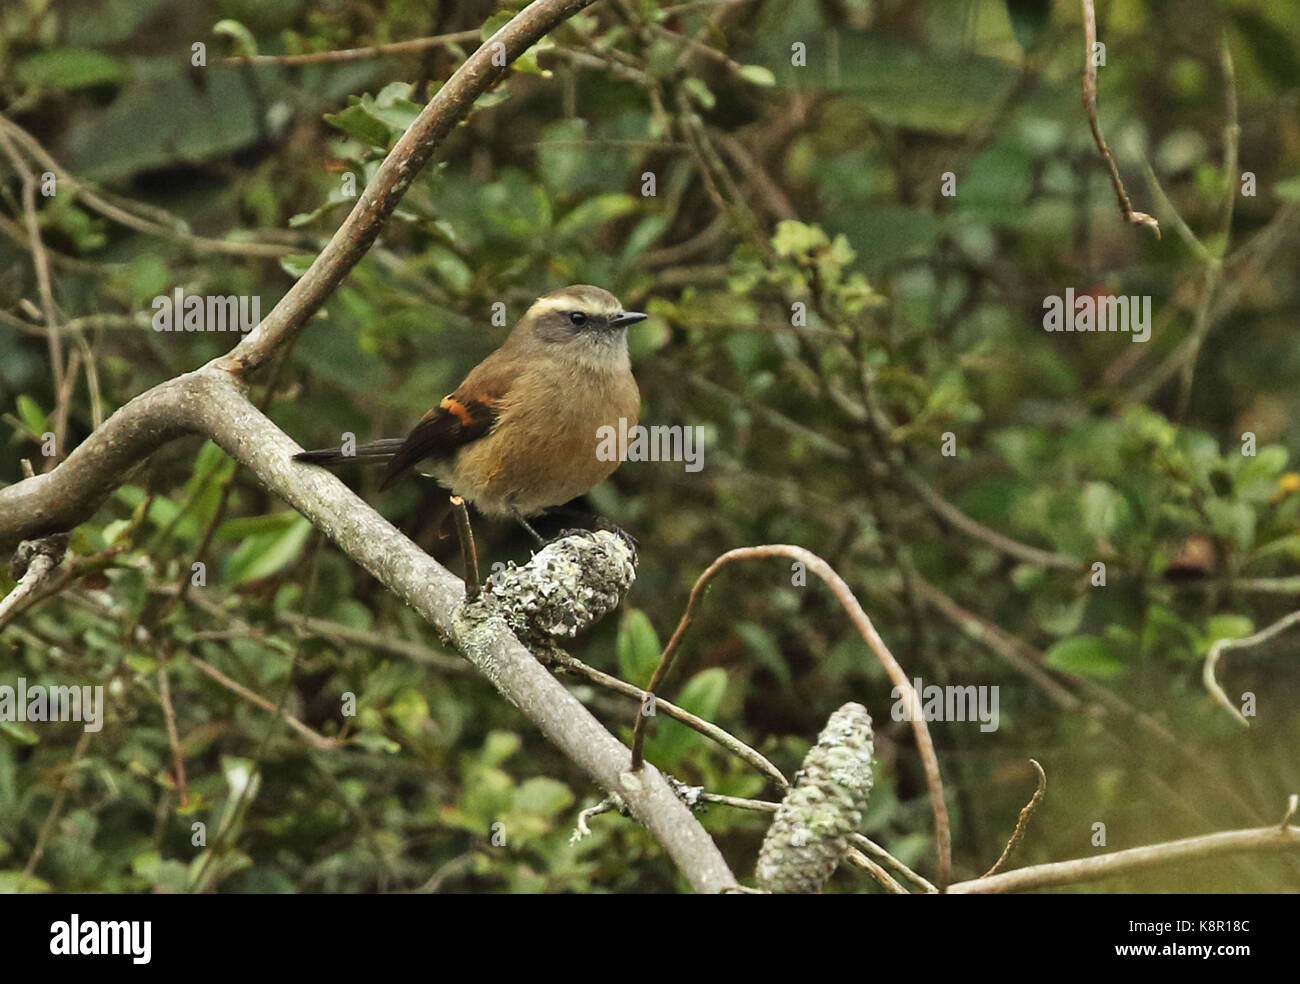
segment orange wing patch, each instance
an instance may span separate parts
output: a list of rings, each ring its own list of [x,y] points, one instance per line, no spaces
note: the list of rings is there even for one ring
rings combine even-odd
[[[380,488],[387,489],[407,470],[420,461],[430,458],[444,458],[453,454],[461,447],[486,435],[497,421],[496,397],[487,397],[463,402],[449,395],[426,414],[407,437],[402,446],[390,460],[386,474]]]

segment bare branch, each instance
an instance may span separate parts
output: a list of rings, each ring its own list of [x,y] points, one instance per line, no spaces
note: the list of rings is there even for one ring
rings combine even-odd
[[[57,535],[23,544],[13,560],[12,571],[18,583],[0,602],[0,629],[25,607],[24,601],[46,583],[62,563],[69,540],[66,535]]]
[[[1159,239],[1161,234],[1158,221],[1148,214],[1134,210],[1123,184],[1112,154],[1103,136],[1097,115],[1097,65],[1094,58],[1094,51],[1096,43],[1096,14],[1093,0],[1082,0],[1082,9],[1085,32],[1085,66],[1083,80],[1083,103],[1095,142],[1107,166],[1121,214],[1127,222],[1144,225],[1153,230]]]
[[[1229,831],[1119,851],[1093,857],[1034,866],[954,884],[948,888],[949,894],[988,894],[1035,889],[1084,882],[1168,864],[1185,865],[1198,859],[1251,851],[1300,849],[1300,827],[1271,827]]]
[[[478,29],[391,43],[357,48],[283,55],[239,55],[223,58],[213,64],[223,65],[248,64],[255,65],[270,64],[291,65],[342,62],[423,52],[432,47],[442,47],[477,41],[481,37]]]
[[[919,699],[911,682],[876,630],[849,587],[827,562],[804,547],[784,544],[768,544],[760,546],[734,549],[720,556],[703,572],[691,591],[686,609],[657,666],[647,689],[651,695],[662,683],[671,667],[675,653],[692,621],[696,605],[707,585],[720,569],[733,561],[781,556],[799,561],[827,584],[910,707],[919,708]],[[941,892],[949,877],[951,861],[951,834],[937,755],[923,714],[913,713],[910,717],[926,777],[936,828],[936,880]],[[644,735],[646,714],[637,717],[633,741],[633,769],[641,767],[640,750]]]

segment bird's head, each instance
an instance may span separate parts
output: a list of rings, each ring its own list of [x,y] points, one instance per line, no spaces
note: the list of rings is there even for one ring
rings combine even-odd
[[[531,338],[554,350],[564,349],[592,354],[626,352],[626,329],[648,317],[642,313],[625,311],[617,298],[606,290],[588,285],[574,285],[542,295],[528,309],[517,330],[526,331]]]

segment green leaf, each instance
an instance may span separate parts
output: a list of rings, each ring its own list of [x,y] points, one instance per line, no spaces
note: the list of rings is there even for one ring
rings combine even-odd
[[[39,743],[39,738],[36,733],[20,722],[0,719],[0,733],[23,745],[35,745]]]
[[[1256,520],[1255,512],[1248,503],[1210,496],[1205,503],[1205,511],[1210,519],[1213,530],[1228,539],[1239,549],[1248,550],[1253,544],[1255,536]]]
[[[37,403],[31,398],[24,394],[18,396],[16,401],[18,413],[23,423],[38,440],[47,430],[47,416],[40,409]]]
[[[1247,616],[1231,614],[1221,614],[1210,617],[1206,622],[1204,635],[1199,646],[1199,655],[1204,655],[1214,643],[1222,639],[1239,639],[1250,635],[1254,630],[1253,620]]]
[[[385,86],[376,96],[362,95],[360,104],[368,113],[388,126],[397,134],[403,133],[416,119],[424,107],[410,98],[414,88],[408,83],[395,82]]]
[[[23,870],[12,870],[10,871],[0,871],[0,894],[9,895],[20,893],[25,894],[40,894],[52,892],[50,884],[35,876],[25,876]]]
[[[712,110],[716,104],[716,98],[712,92],[702,80],[694,76],[689,76],[682,81],[682,85],[686,92],[696,104],[706,110]]]
[[[1090,599],[1087,592],[1071,598],[1061,598],[1040,590],[1031,597],[1030,605],[1031,613],[1038,624],[1046,631],[1055,636],[1064,636],[1077,630],[1082,622]]]
[[[1169,647],[1175,655],[1189,653],[1191,649],[1190,644],[1190,627],[1165,607],[1155,604],[1148,606],[1140,638],[1140,650],[1143,655],[1150,655],[1163,645]]]
[[[643,688],[647,686],[658,664],[662,650],[658,637],[647,615],[639,609],[628,609],[620,623],[616,643],[616,651],[620,674],[624,680]]]
[[[1268,498],[1275,490],[1274,481],[1286,466],[1289,457],[1287,449],[1279,445],[1268,445],[1258,449],[1258,453],[1252,456],[1236,455],[1229,455],[1227,460],[1233,473],[1233,485],[1238,494],[1244,494],[1251,490],[1253,486],[1266,486],[1252,490],[1263,498]]]
[[[636,211],[639,203],[634,197],[624,194],[603,194],[586,199],[555,224],[555,236],[560,239],[590,239],[605,223]]]
[[[1088,482],[1080,495],[1080,513],[1084,530],[1097,540],[1107,540],[1129,519],[1129,508],[1124,498],[1117,490],[1103,482]]]
[[[727,683],[727,672],[720,667],[714,667],[695,674],[682,689],[678,699],[675,703],[699,717],[710,720],[715,716],[725,694]]]
[[[1051,647],[1043,659],[1048,667],[1083,676],[1098,679],[1111,679],[1125,674],[1128,668],[1110,649],[1104,640],[1095,636],[1084,635],[1062,640]]]
[[[229,584],[241,584],[267,577],[283,569],[299,555],[312,529],[311,524],[306,518],[293,514],[295,518],[291,524],[281,531],[255,535],[244,540],[227,561],[224,570],[224,581]]]
[[[1257,559],[1276,554],[1281,554],[1295,561],[1300,561],[1300,533],[1289,533],[1269,542],[1257,550],[1253,556]]]
[[[1300,176],[1295,176],[1276,183],[1273,186],[1274,195],[1278,198],[1286,201],[1300,201]]]
[[[305,275],[316,258],[316,254],[292,254],[280,258],[280,266],[288,274],[296,279]]]
[[[301,519],[299,515],[291,511],[286,510],[278,512],[237,518],[223,522],[213,536],[218,541],[242,540],[260,534],[281,533]]]
[[[423,695],[411,687],[400,692],[389,705],[387,714],[405,734],[413,735],[421,733],[430,719],[428,704]]]
[[[783,685],[789,686],[792,682],[791,672],[788,664],[771,632],[762,626],[750,621],[736,623],[732,630],[744,641],[759,664],[770,670]]]
[[[757,65],[743,65],[738,73],[741,78],[755,85],[769,87],[776,85],[776,78],[773,72],[765,66]]]
[[[469,265],[459,256],[450,250],[439,246],[431,246],[427,253],[430,264],[445,283],[458,293],[462,293],[468,290],[473,280],[473,272]]]
[[[527,780],[514,791],[513,807],[520,812],[547,817],[553,816],[568,808],[575,802],[575,795],[565,783],[546,777],[534,777]]]
[[[494,730],[488,734],[484,742],[483,748],[478,757],[478,762],[484,767],[493,767],[502,763],[517,752],[522,746],[522,740],[517,733],[498,730]]]
[[[646,757],[658,766],[668,769],[675,769],[690,751],[707,740],[687,726],[659,713],[653,721],[654,735],[646,744]],[[727,683],[727,672],[718,666],[696,673],[682,689],[674,703],[708,722],[713,720],[725,694]]]
[[[28,56],[16,66],[15,75],[18,81],[24,85],[44,90],[68,91],[120,81],[126,75],[122,63],[111,57],[89,49],[73,48],[54,48]]]
[[[189,870],[187,866],[176,860],[165,860],[156,852],[151,851],[137,856],[132,860],[132,871],[165,894],[178,894],[184,891],[188,884]]]
[[[821,228],[794,220],[783,220],[777,223],[776,230],[771,240],[772,247],[779,256],[788,257],[803,257],[815,250],[829,245],[829,238]]]
[[[393,139],[393,129],[383,120],[374,115],[369,109],[359,103],[350,106],[335,114],[324,113],[324,119],[331,125],[364,144],[386,150]]]

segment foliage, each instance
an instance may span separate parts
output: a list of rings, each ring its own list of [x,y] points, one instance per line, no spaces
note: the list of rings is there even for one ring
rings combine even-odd
[[[762,542],[796,542],[824,556],[849,583],[906,669],[928,683],[1000,687],[1001,727],[934,722],[953,817],[956,870],[973,877],[997,858],[1034,783],[1026,758],[1042,761],[1050,786],[1017,863],[1087,855],[1094,822],[1106,823],[1109,849],[1275,821],[1298,784],[1299,686],[1293,641],[1235,653],[1219,670],[1230,695],[1258,694],[1259,714],[1245,733],[1204,692],[1200,662],[1216,639],[1248,636],[1295,606],[1260,584],[1294,573],[1300,558],[1296,224],[1300,55],[1290,3],[1243,0],[1192,6],[1149,0],[1102,10],[1101,117],[1136,205],[1159,215],[1163,239],[1123,223],[1079,104],[1082,37],[1077,4],[871,2],[662,5],[636,0],[592,6],[519,62],[416,179],[382,237],[261,388],[274,422],[306,447],[402,433],[504,336],[490,316],[500,301],[514,320],[537,293],[573,282],[600,284],[652,316],[632,338],[645,422],[702,426],[709,442],[700,474],[671,463],[627,463],[590,500],[638,537],[642,566],[627,606],[572,647],[582,660],[643,687],[699,573],[725,549]],[[105,684],[107,724],[83,743],[79,726],[0,722],[0,888],[33,891],[669,891],[684,884],[653,840],[632,822],[607,813],[571,843],[577,813],[600,793],[477,677],[399,654],[400,642],[440,651],[431,630],[214,447],[190,440],[169,445],[72,536],[78,581],[20,615],[0,636],[0,682]],[[0,103],[75,179],[95,182],[155,227],[145,232],[112,219],[64,180],[38,211],[70,350],[91,357],[100,406],[80,364],[61,447],[79,444],[99,413],[230,348],[229,335],[151,331],[150,302],[162,293],[258,295],[266,313],[323,245],[379,162],[472,45],[455,43],[391,57],[305,64],[218,64],[224,55],[321,52],[499,26],[509,9],[405,0],[103,3],[75,13],[35,0],[0,14]],[[874,718],[878,767],[863,830],[909,864],[931,865],[934,850],[923,777],[908,726],[891,717],[891,686],[828,591],[773,562],[729,568],[711,584],[663,696],[728,729],[791,775],[835,707],[857,700]],[[0,409],[7,482],[60,422],[22,221],[21,180],[0,156]],[[660,715],[646,744],[649,761],[714,793],[776,799],[763,778],[705,738]],[[1152,338],[1043,332],[1043,298],[1076,293],[1152,297]],[[1295,863],[1232,862],[1142,873],[1103,888],[1265,891],[1296,887]],[[715,805],[703,818],[740,876],[749,879],[768,818]],[[933,602],[935,593],[1001,629],[1023,659],[1041,663],[1076,703],[1064,704]],[[415,482],[379,496],[375,474],[346,476],[385,515],[411,529],[429,493]],[[1219,38],[1234,56],[1239,168],[1257,179],[1253,197],[1224,168],[1227,89]],[[1049,566],[962,531],[918,489],[1004,537],[1075,562]],[[344,747],[322,750],[200,668],[209,666]],[[596,714],[628,738],[636,702],[573,681]],[[484,561],[526,557],[527,541],[504,525],[475,522]],[[163,708],[165,672],[185,767],[184,799]],[[1201,322],[1208,325],[1191,375],[1176,361]],[[424,544],[456,568],[456,546],[424,532]],[[285,246],[280,258],[236,252],[251,241]],[[40,833],[61,786],[69,792],[46,839]],[[1222,281],[1207,299],[1206,265],[1222,259]],[[870,890],[841,870],[829,891]],[[1175,207],[1205,253],[1174,231]],[[31,879],[21,875],[39,840],[44,853]],[[206,43],[207,67],[190,64],[194,41]],[[1141,178],[1148,163],[1171,205]]]

